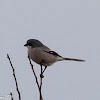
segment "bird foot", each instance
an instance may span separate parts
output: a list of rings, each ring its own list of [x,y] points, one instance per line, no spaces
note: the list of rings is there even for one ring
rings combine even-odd
[[[44,78],[43,74],[40,74],[40,77],[43,78]]]

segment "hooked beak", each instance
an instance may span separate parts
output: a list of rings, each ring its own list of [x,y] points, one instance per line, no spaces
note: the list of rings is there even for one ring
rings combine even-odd
[[[26,46],[27,46],[27,44],[23,45]]]

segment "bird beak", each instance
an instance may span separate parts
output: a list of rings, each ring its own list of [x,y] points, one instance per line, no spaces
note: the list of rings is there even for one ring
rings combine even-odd
[[[27,44],[23,45],[26,46],[27,46]]]

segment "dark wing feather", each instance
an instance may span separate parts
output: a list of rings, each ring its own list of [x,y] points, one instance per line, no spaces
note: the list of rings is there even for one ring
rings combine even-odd
[[[57,56],[61,57],[59,54],[53,51],[44,51],[55,56]]]

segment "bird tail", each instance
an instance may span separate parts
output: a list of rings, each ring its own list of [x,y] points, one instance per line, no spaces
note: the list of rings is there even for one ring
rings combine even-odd
[[[78,59],[68,58],[64,58],[62,59],[67,60],[78,61],[84,62],[85,60]]]

